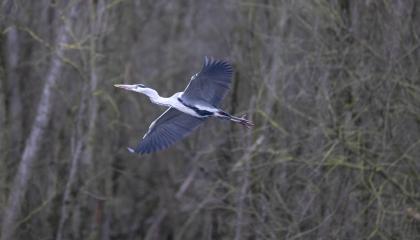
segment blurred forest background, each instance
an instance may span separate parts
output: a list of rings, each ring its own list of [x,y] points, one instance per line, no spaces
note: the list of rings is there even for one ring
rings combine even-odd
[[[37,0],[1,0],[0,15],[0,201],[1,239],[177,239],[420,239],[420,3],[415,0],[370,0],[362,1],[340,0],[227,0],[223,1],[169,0]],[[183,141],[162,152],[141,156],[128,153],[125,147],[137,144],[150,124],[164,109],[153,105],[142,95],[113,88],[115,83],[143,83],[157,89],[164,97],[183,90],[193,74],[199,71],[205,55],[231,60],[236,71],[232,88],[223,104],[225,109],[237,115],[247,112],[257,127],[248,129],[223,121],[211,120]]]

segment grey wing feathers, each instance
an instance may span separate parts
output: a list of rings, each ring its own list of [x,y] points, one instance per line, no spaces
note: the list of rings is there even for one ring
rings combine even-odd
[[[157,119],[153,122],[149,128],[149,131],[145,135],[139,145],[134,149],[128,149],[132,152],[143,153],[141,154],[154,152],[166,148],[187,135],[204,121],[204,119],[197,118],[181,112],[173,108],[169,108]]]
[[[228,90],[229,90],[233,73],[233,69],[232,65],[228,62],[223,60],[216,60],[212,58],[205,57],[205,60],[203,65],[201,71],[193,76],[190,81],[182,96],[183,99],[190,102],[199,101],[203,101],[209,103],[217,108],[218,106]]]

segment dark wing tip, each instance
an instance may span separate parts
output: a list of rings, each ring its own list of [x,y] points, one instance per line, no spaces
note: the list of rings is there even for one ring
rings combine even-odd
[[[135,150],[137,154],[138,153],[143,154],[148,154],[154,151],[151,146],[147,146],[141,145]]]
[[[217,59],[213,57],[205,56],[204,59],[204,61],[203,65],[206,66],[214,64],[217,64],[226,66],[230,66],[232,65],[230,61],[222,59]]]
[[[223,71],[227,74],[231,75],[233,72],[233,66],[230,62],[226,60],[216,59],[212,57],[205,56],[204,62],[203,64],[202,71],[204,71],[216,68],[217,69],[223,69]]]
[[[160,139],[153,138],[149,138],[147,142],[141,142],[138,147],[134,148],[136,149],[128,148],[128,150],[132,153],[147,154],[159,151],[165,149],[170,145],[173,143],[163,142],[159,142]]]

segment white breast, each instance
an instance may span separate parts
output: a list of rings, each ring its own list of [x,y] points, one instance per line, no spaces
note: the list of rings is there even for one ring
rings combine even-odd
[[[188,107],[181,103],[178,99],[181,95],[182,97],[182,92],[179,92],[168,98],[168,102],[170,106],[180,111],[195,117],[197,117],[201,118],[203,116],[198,115],[194,110]]]

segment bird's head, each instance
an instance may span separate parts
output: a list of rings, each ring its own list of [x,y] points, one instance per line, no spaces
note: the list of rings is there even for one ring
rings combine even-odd
[[[147,93],[147,91],[151,91],[149,90],[151,89],[142,84],[134,84],[130,85],[124,84],[116,84],[113,86],[127,90],[133,91],[141,93]]]

